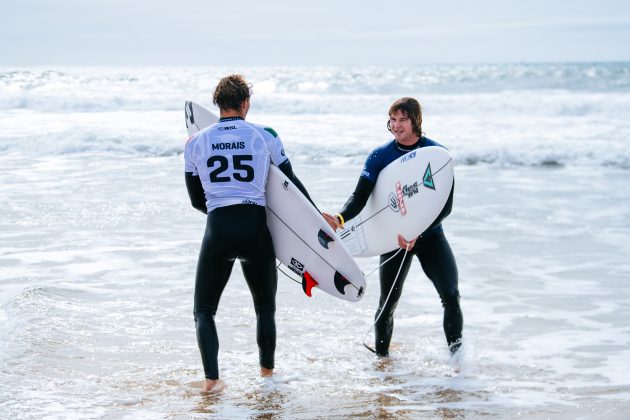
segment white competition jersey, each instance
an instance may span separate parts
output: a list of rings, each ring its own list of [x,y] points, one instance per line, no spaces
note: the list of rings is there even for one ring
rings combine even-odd
[[[199,176],[204,190],[208,212],[216,208],[237,204],[254,204],[266,206],[265,189],[270,162],[278,166],[287,160],[281,140],[273,129],[244,121],[239,118],[225,118],[191,137],[185,147],[185,171]]]

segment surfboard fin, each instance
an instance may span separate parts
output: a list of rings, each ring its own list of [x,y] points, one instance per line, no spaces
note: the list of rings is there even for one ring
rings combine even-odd
[[[329,243],[334,241],[334,239],[328,234],[321,229],[320,229],[318,233],[318,239],[321,246],[327,249],[329,249],[328,243],[329,245]]]
[[[351,284],[346,278],[337,271],[336,270],[334,277],[334,283],[337,290],[343,295],[345,295],[345,287],[349,284]]]
[[[307,296],[312,297],[311,290],[312,292],[312,288],[317,286],[318,282],[314,280],[310,274],[308,272],[304,272],[302,275],[302,286],[304,291]]]

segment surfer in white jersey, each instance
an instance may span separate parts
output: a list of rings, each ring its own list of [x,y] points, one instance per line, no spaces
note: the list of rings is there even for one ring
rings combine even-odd
[[[214,92],[213,103],[220,108],[220,120],[191,137],[185,147],[185,177],[188,193],[193,207],[207,214],[207,223],[197,265],[194,304],[194,315],[198,342],[205,374],[204,391],[220,390],[218,362],[219,341],[214,320],[222,293],[227,283],[235,260],[240,260],[246,282],[252,294],[257,320],[257,338],[261,376],[273,375],[276,339],[275,316],[275,300],[277,280],[273,242],[266,223],[265,190],[269,165],[274,163],[310,199],[304,187],[293,173],[291,165],[284,151],[282,141],[272,128],[244,121],[250,106],[251,88],[242,75],[230,75],[220,80]]]
[[[379,356],[388,356],[394,325],[394,312],[402,293],[402,289],[414,255],[418,258],[424,272],[432,282],[441,300],[444,311],[443,326],[450,353],[455,355],[461,344],[463,322],[458,285],[458,271],[454,256],[441,226],[441,221],[449,215],[452,207],[453,189],[442,212],[428,229],[416,238],[405,238],[398,234],[398,243],[401,248],[408,250],[408,253],[393,251],[380,256],[381,267],[379,273],[381,291],[379,305],[375,317],[375,353]],[[330,225],[335,229],[343,227],[344,222],[357,216],[366,204],[382,169],[411,150],[428,146],[443,146],[423,135],[421,127],[422,121],[421,107],[417,99],[406,97],[394,102],[390,107],[387,128],[396,137],[373,151],[367,159],[355,190],[337,216],[322,213]]]

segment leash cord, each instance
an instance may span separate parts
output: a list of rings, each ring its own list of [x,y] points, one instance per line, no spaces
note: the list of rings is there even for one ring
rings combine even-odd
[[[385,301],[374,322],[369,329],[365,335],[363,341],[363,345],[371,352],[376,354],[375,349],[371,348],[366,342],[368,336],[380,318],[383,313],[389,299],[398,279],[404,263],[407,254],[410,248],[407,246],[404,253],[402,260],[395,278],[393,283],[387,296]],[[366,277],[367,277],[374,273],[378,269],[391,260],[404,248],[399,248],[399,250],[391,257],[381,264]]]

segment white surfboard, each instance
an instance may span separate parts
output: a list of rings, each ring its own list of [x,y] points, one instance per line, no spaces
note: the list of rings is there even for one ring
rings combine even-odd
[[[311,297],[311,288],[316,287],[340,299],[354,302],[361,300],[366,288],[366,280],[358,265],[337,235],[321,215],[298,189],[275,165],[271,165],[266,185],[267,218],[268,226],[272,236],[276,257],[279,261],[301,277],[303,289],[307,295]],[[185,113],[188,132],[191,136],[218,121],[218,117],[204,107],[188,100],[185,105]]]
[[[389,164],[380,172],[374,189],[360,214],[345,224],[340,236],[353,256],[366,257],[379,255],[399,248],[397,239],[398,233],[407,240],[411,240],[421,234],[434,222],[448,200],[453,183],[453,161],[448,151],[442,147],[428,146],[411,151]]]

